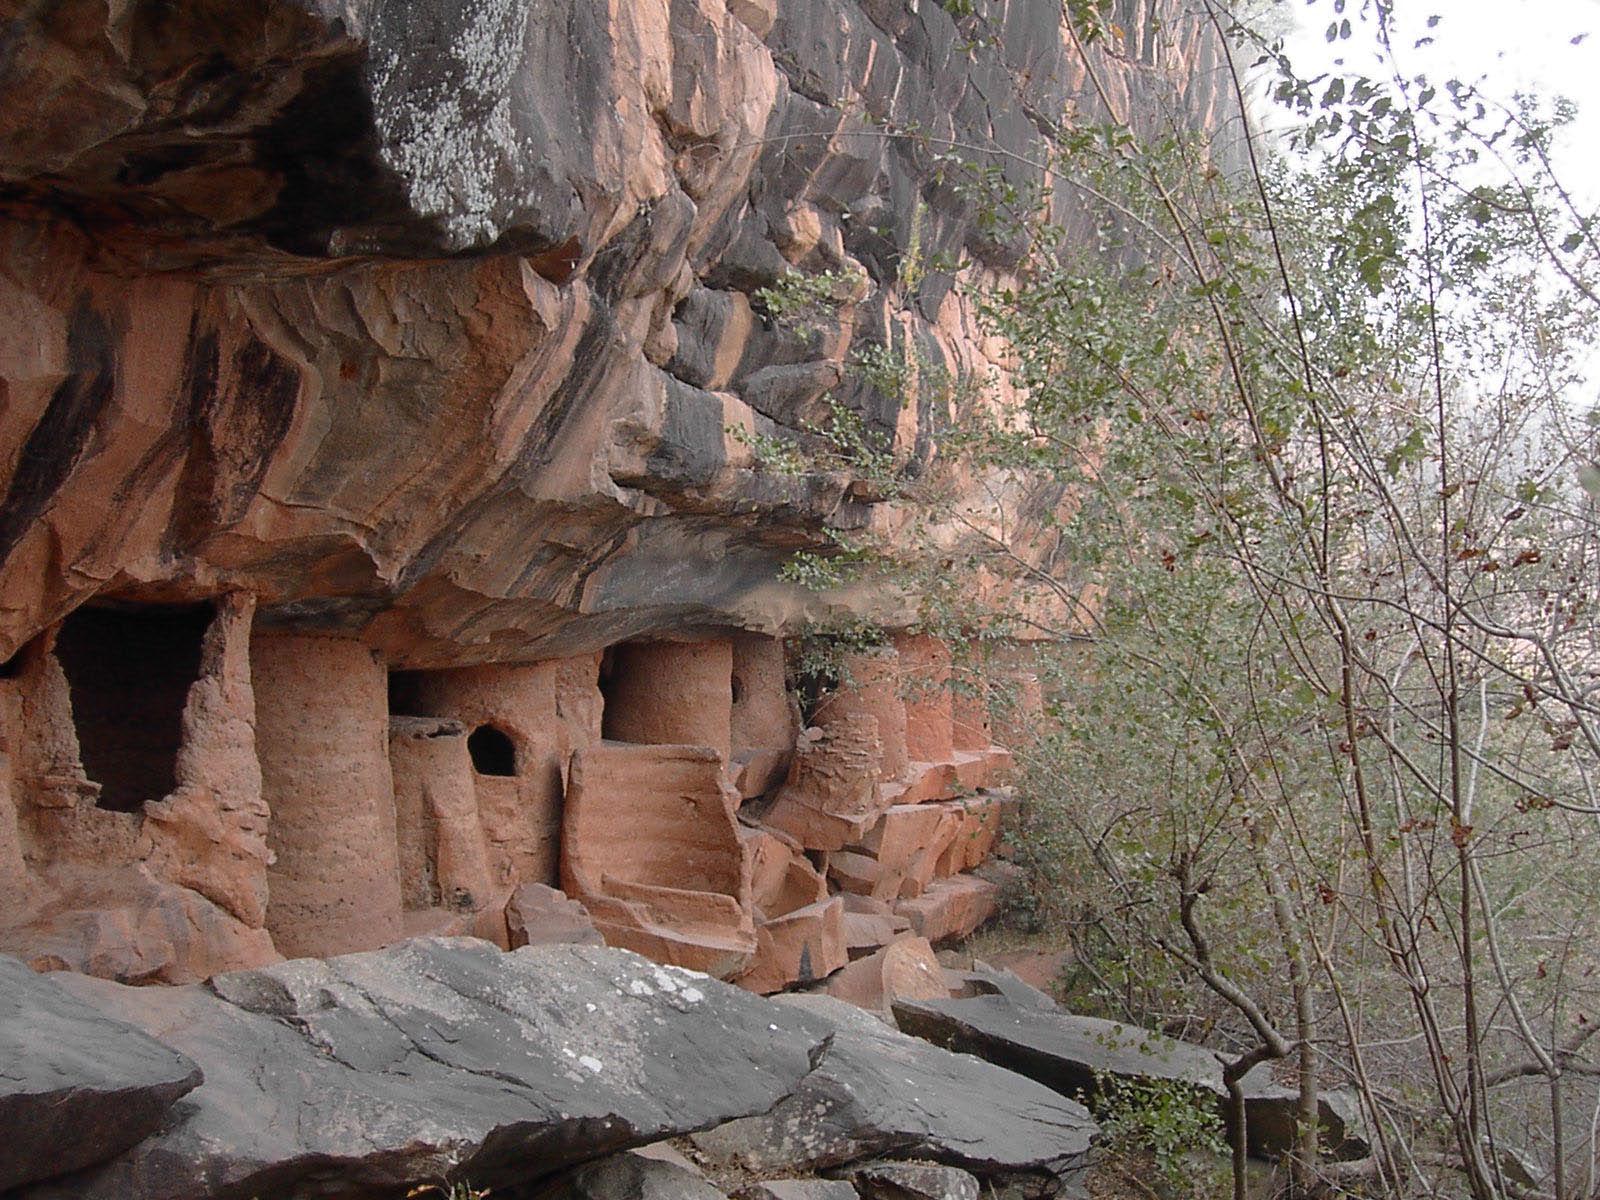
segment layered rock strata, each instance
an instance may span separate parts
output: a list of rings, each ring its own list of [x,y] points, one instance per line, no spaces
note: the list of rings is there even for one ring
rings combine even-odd
[[[1007,353],[978,323],[972,285],[1004,280],[1018,253],[940,166],[947,153],[1047,198],[1054,220],[1086,236],[1095,220],[1077,189],[1041,166],[1049,135],[1103,106],[1207,127],[1220,111],[1213,35],[1176,0],[1117,0],[1118,40],[1078,56],[1054,0],[989,0],[963,7],[856,0],[645,0],[641,3],[285,0],[47,4],[0,4],[0,595],[0,945],[32,963],[134,982],[178,983],[295,956],[371,948],[417,932],[476,932],[510,943],[509,900],[524,885],[566,882],[609,939],[774,987],[820,979],[883,935],[960,936],[992,909],[994,887],[969,872],[990,828],[965,800],[998,780],[1011,727],[966,703],[945,649],[915,636],[859,664],[805,732],[783,683],[784,639],[822,615],[907,625],[907,597],[871,587],[813,595],[779,576],[794,550],[827,548],[836,532],[894,539],[907,513],[843,467],[791,476],[763,468],[754,444],[805,446],[836,401],[884,438],[907,479],[942,472],[933,435],[948,415],[933,387],[877,391],[848,368],[869,347],[960,375],[983,375]],[[971,524],[1005,521],[1040,562],[1071,499],[1027,483],[996,490],[961,479]],[[789,885],[755,896],[744,827],[775,830],[827,888],[803,904]],[[762,292],[792,273],[834,272],[837,301],[801,325],[776,321]],[[934,832],[889,836],[885,811],[939,804]],[[622,761],[649,811],[635,830],[617,816]],[[993,598],[1032,613],[1039,598],[999,575],[981,585]],[[841,889],[885,907],[853,923]]]

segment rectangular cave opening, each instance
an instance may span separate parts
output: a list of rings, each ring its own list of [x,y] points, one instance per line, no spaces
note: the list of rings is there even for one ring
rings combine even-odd
[[[425,717],[436,715],[428,712],[422,694],[426,678],[431,673],[417,670],[398,670],[390,669],[387,679],[388,711],[390,717]]]
[[[216,613],[212,604],[176,606],[115,606],[78,608],[63,621],[56,642],[55,652],[66,677],[83,767],[90,779],[101,785],[100,808],[131,813],[146,802],[167,796],[177,785],[177,759],[182,741],[182,717],[190,688],[200,675],[204,637]]]
[[[732,722],[733,664],[731,641],[723,639],[700,641],[627,641],[610,646],[603,655],[599,678],[602,701],[602,735],[605,740],[640,744],[709,746],[728,760]]]

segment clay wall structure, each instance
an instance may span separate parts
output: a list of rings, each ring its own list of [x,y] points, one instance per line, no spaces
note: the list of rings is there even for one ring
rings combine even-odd
[[[979,325],[972,285],[1004,281],[1019,255],[936,170],[939,148],[958,143],[1020,188],[1040,186],[1068,234],[1090,236],[1094,218],[1080,194],[1034,167],[1056,122],[1104,115],[1053,0],[979,0],[961,11],[894,0],[571,0],[128,3],[12,6],[0,69],[0,948],[36,966],[143,984],[181,983],[286,958],[376,948],[419,933],[472,933],[504,945],[586,937],[576,904],[606,940],[767,991],[816,986],[908,938],[961,938],[995,910],[994,841],[1009,805],[1007,749],[1043,712],[1025,648],[986,676],[915,627],[914,602],[892,588],[808,592],[781,573],[796,551],[826,551],[840,534],[896,535],[909,513],[843,468],[793,476],[762,469],[756,439],[797,442],[839,402],[884,436],[908,473],[940,472],[930,397],[881,394],[847,369],[854,353],[893,338],[959,374],[984,373],[1007,354]],[[1178,0],[1115,0],[1128,45],[1088,50],[1109,96],[1139,118],[1217,127],[1228,103],[1213,31]],[[845,617],[887,632],[882,651],[856,655],[804,723],[791,684],[793,641],[818,621]],[[795,271],[848,276],[850,293],[807,331],[771,320],[761,293]],[[1041,541],[1070,498],[973,485],[1009,506],[988,516]],[[920,961],[920,943],[855,969],[849,991]],[[1052,602],[1011,578],[983,584],[1021,613]],[[993,713],[976,697],[993,684],[1022,703]]]
[[[267,926],[281,952],[291,957],[343,953],[385,944],[400,937],[402,909],[393,781],[389,755],[386,672],[371,650],[355,639],[261,631],[251,641],[252,678],[257,698],[257,745],[261,763],[263,791],[270,812],[269,843],[275,860],[269,870]]]

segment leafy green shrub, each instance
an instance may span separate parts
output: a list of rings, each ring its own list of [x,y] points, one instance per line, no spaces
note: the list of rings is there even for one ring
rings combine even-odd
[[[1215,1180],[1201,1178],[1212,1173],[1196,1170],[1194,1157],[1197,1152],[1220,1156],[1227,1155],[1223,1126],[1213,1101],[1190,1086],[1174,1080],[1103,1080],[1099,1115],[1106,1147],[1114,1156],[1143,1152],[1151,1157],[1158,1177],[1156,1181],[1165,1193],[1175,1196],[1210,1195]]]

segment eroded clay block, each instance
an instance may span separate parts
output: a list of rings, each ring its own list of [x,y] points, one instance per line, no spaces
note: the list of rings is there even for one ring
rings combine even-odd
[[[951,654],[941,640],[928,635],[899,635],[894,640],[900,662],[901,692],[906,714],[906,754],[910,761],[937,762],[949,759],[952,752],[952,731]]]
[[[783,782],[786,777],[792,755],[792,749],[777,750],[749,750],[736,752],[730,765],[736,790],[742,799],[753,799],[766,795]]]
[[[872,895],[885,900],[919,894],[934,877],[940,856],[956,835],[964,820],[964,812],[935,804],[894,805],[885,811],[883,818],[864,838],[862,846],[878,863],[878,874]]]
[[[567,896],[564,892],[546,885],[533,883],[520,885],[511,895],[505,906],[505,919],[510,949],[531,945],[572,944],[603,945],[604,941],[583,905]]]
[[[771,919],[827,898],[826,882],[806,858],[800,846],[791,839],[770,830],[741,827],[739,833],[749,865],[752,902],[759,915]]]
[[[846,911],[843,918],[846,949],[851,960],[862,958],[895,941],[900,934],[908,930],[910,924],[903,918],[898,918],[888,915]]]
[[[968,935],[992,916],[997,908],[999,888],[994,884],[967,873],[935,882],[919,897],[901,900],[896,906],[896,912],[910,920],[913,930],[920,936],[935,943]]]
[[[873,897],[868,894],[854,894],[846,892],[840,895],[844,901],[846,912],[855,913],[862,913],[879,916],[892,916],[894,907],[890,902]]]
[[[860,838],[877,819],[884,805],[880,789],[876,750],[878,729],[872,717],[860,713],[838,717],[828,725],[806,730],[797,744],[788,777],[763,819],[763,823],[788,835],[809,850],[836,851]]]
[[[651,642],[625,643],[613,648],[610,671],[605,687],[604,735],[607,739],[640,744],[709,746],[726,762],[730,756],[731,744],[733,648],[728,641],[701,642]]]
[[[829,855],[828,878],[843,892],[880,898],[880,882],[883,876],[879,861],[868,854],[855,851],[838,851]],[[899,883],[895,880],[895,894]]]
[[[900,779],[908,769],[909,759],[906,747],[906,707],[900,692],[899,655],[892,649],[887,648],[876,653],[852,655],[844,659],[843,668],[847,682],[820,702],[816,714],[816,724],[825,726],[863,716],[871,718],[876,731],[874,760],[884,781]]]
[[[953,761],[939,762],[913,762],[909,764],[903,786],[885,786],[885,795],[895,804],[912,805],[954,797],[964,790],[957,773],[957,764]]]
[[[891,1004],[898,999],[947,999],[951,994],[947,978],[928,940],[919,936],[909,936],[886,946],[882,950],[853,962],[829,977],[825,989],[828,994],[878,1014],[888,1016]]]
[[[1009,749],[994,744],[978,751],[956,751],[951,759],[958,784],[963,790],[972,791],[1002,783],[1012,767],[1012,755]]]
[[[573,755],[563,826],[561,873],[566,892],[583,903],[608,944],[631,949],[657,960],[725,977],[744,969],[756,949],[749,873],[735,818],[736,798],[724,782],[720,756],[708,747],[644,745],[604,742]]]
[[[842,902],[835,896],[764,922],[757,928],[757,951],[748,969],[733,980],[740,985],[762,994],[769,994],[794,984],[810,983],[831,974],[848,963]]]
[[[793,745],[799,730],[798,711],[786,687],[784,646],[780,639],[747,633],[732,638],[731,691],[732,704],[730,736],[732,752],[736,758],[760,751],[786,754]]]
[[[1001,827],[1001,806],[997,798],[987,795],[944,802],[939,806],[957,815],[957,826],[938,858],[934,873],[937,877],[946,877],[978,867],[989,857],[998,838]]]
[[[394,781],[399,862],[403,900],[408,909],[442,904],[455,910],[474,910],[488,904],[496,890],[466,743],[466,731],[459,722],[430,718],[390,717],[389,757]]]

